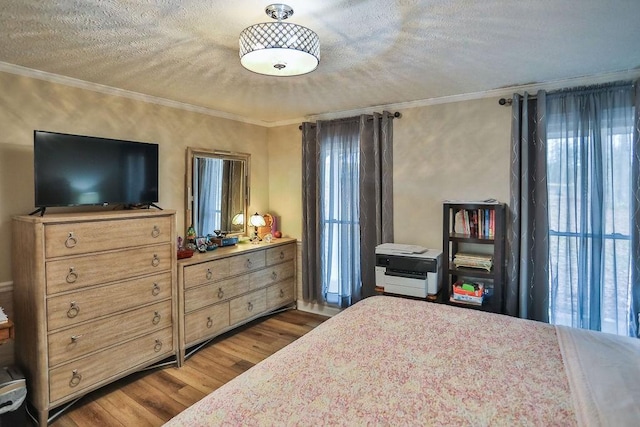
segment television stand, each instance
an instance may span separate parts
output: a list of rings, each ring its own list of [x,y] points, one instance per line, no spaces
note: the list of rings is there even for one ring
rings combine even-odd
[[[30,215],[34,215],[38,213],[39,212],[41,217],[44,216],[45,210],[46,212],[46,207],[41,207],[28,214]]]

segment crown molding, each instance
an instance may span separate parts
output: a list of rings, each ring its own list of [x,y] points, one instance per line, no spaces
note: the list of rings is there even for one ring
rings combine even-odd
[[[409,109],[444,104],[489,98],[510,97],[517,92],[536,92],[540,90],[550,91],[569,87],[599,84],[622,80],[631,80],[640,77],[640,68],[628,70],[552,81],[510,86],[496,89],[457,95],[440,97],[393,104],[387,104],[359,109],[305,116],[297,120],[288,120],[285,124],[299,123],[304,121],[328,120],[337,118],[354,116],[362,114],[370,114],[377,111],[387,110],[388,111]]]
[[[266,126],[270,123],[261,120],[257,120],[224,112],[158,97],[95,83],[38,70],[7,63],[0,62],[0,71],[50,82],[110,95],[122,97],[154,104],[212,116],[260,126]]]

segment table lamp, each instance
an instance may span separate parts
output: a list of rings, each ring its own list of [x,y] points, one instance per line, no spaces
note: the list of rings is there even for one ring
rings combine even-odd
[[[262,227],[266,225],[265,219],[261,215],[256,212],[255,214],[250,217],[250,221],[249,221],[251,226],[254,226],[254,239],[256,240],[260,240],[259,236],[258,235],[258,227]]]

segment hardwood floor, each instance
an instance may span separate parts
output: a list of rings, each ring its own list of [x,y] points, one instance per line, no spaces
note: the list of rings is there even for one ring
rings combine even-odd
[[[250,323],[218,338],[191,356],[181,368],[174,366],[159,368],[134,374],[87,395],[52,422],[51,427],[120,426],[160,426],[177,414],[209,393],[308,332],[327,319],[326,317],[296,310],[289,310]]]

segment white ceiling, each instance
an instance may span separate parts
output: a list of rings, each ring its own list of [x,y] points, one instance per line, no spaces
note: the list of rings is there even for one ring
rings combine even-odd
[[[0,19],[0,70],[51,77],[65,76],[67,82],[88,82],[186,104],[214,114],[266,124],[292,122],[305,117],[485,92],[501,88],[634,70],[640,68],[640,0],[439,0],[417,1],[359,0],[287,1],[295,13],[288,21],[313,29],[321,40],[321,60],[316,72],[296,77],[267,77],[250,72],[241,67],[238,55],[238,34],[247,26],[272,20],[263,12],[269,1],[235,0],[1,0]]]

